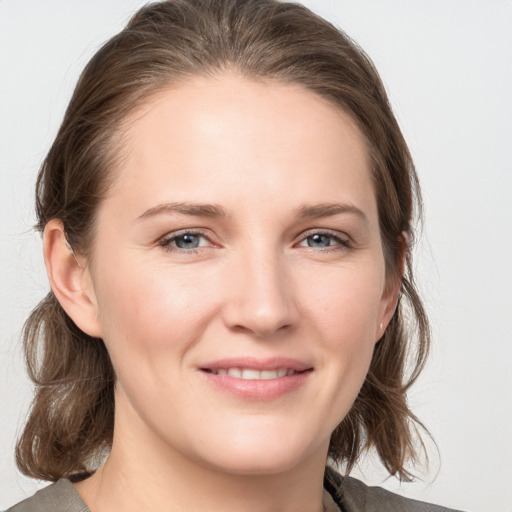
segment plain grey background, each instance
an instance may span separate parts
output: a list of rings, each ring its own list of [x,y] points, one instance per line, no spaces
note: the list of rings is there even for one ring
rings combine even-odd
[[[440,458],[435,449],[431,450],[431,470],[421,473],[423,481],[399,486],[369,459],[357,472],[361,478],[410,496],[474,512],[512,512],[512,173],[512,2],[508,0],[384,0],[303,0],[304,4],[345,30],[370,54],[380,72],[417,165],[424,192],[426,225],[417,253],[418,277],[433,324],[434,349],[428,368],[411,393],[411,403],[438,443]],[[36,173],[57,129],[79,72],[100,44],[113,35],[144,2],[136,0],[44,0],[0,0],[0,411],[0,510],[7,507],[42,486],[16,473],[12,449],[33,392],[24,372],[18,335],[25,317],[48,290],[42,259],[40,237],[33,233],[33,189]]]

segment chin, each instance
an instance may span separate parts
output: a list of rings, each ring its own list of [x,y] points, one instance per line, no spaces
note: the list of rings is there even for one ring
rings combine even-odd
[[[222,442],[212,443],[209,452],[205,454],[203,445],[203,461],[210,467],[226,473],[241,475],[264,475],[277,474],[290,471],[315,456],[327,457],[328,444],[313,447],[311,442],[306,439],[301,439],[297,436],[290,436],[289,432],[272,435],[268,437],[260,436],[237,435],[225,438]],[[225,439],[230,439],[227,443]]]
[[[265,455],[256,458],[249,454],[227,454],[215,460],[211,460],[209,466],[219,472],[242,476],[247,475],[256,476],[273,475],[283,473],[291,470],[300,465],[301,459],[297,454],[282,456],[268,451]]]

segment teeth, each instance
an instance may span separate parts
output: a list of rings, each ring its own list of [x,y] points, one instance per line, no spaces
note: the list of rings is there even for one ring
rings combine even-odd
[[[254,380],[262,378],[261,377],[261,372],[260,372],[256,370],[248,369],[243,369],[241,375],[242,379],[250,380]]]
[[[249,380],[263,380],[279,378],[295,374],[294,369],[281,368],[274,370],[268,370],[260,371],[253,369],[227,368],[229,369],[223,369],[213,370],[212,373],[219,375],[227,375],[233,377]]]

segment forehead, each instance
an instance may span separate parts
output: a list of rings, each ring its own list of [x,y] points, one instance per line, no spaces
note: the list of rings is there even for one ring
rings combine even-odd
[[[319,195],[322,201],[339,200],[343,190],[356,194],[362,204],[373,200],[367,148],[364,139],[352,117],[326,99],[297,84],[286,84],[274,81],[254,81],[231,72],[212,77],[195,77],[157,93],[125,120],[122,131],[121,144],[125,153],[122,164],[114,171],[116,184],[112,193],[124,193],[125,199],[136,202],[143,196],[152,196],[153,201],[168,201],[170,190],[174,201],[206,200],[218,203],[234,194],[240,197],[276,197],[285,190],[287,195],[305,201],[304,195]]]

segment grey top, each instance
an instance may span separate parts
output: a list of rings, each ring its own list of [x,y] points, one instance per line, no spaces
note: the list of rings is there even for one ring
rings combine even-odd
[[[380,487],[371,487],[356,479],[349,477],[344,477],[335,499],[340,506],[341,512],[462,512],[456,510],[403,497]]]
[[[435,505],[405,498],[379,487],[370,487],[352,477],[342,477],[330,468],[326,469],[324,502],[327,512],[461,512]],[[70,481],[66,479],[61,479],[55,483],[39,491],[31,497],[10,508],[5,512],[91,512]]]
[[[6,512],[91,512],[73,485],[68,479],[62,478],[55,483],[38,491],[32,496],[8,509]]]

